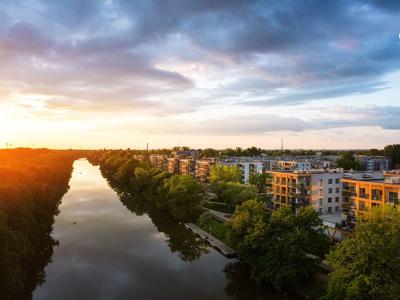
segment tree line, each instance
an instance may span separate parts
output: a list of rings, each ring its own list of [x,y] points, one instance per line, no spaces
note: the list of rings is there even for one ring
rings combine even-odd
[[[56,151],[44,149],[35,150],[22,149],[0,150],[0,275],[0,299],[30,299],[36,286],[44,281],[44,268],[52,256],[53,248],[57,243],[50,235],[54,221],[54,217],[58,212],[58,207],[62,197],[68,189],[68,183],[71,175],[73,162],[80,154],[75,151]]]
[[[92,152],[88,157],[90,162],[99,166],[104,176],[122,189],[124,189],[145,199],[150,203],[159,209],[165,211],[178,221],[193,221],[200,215],[201,211],[199,205],[204,197],[204,186],[190,176],[174,174],[171,174],[164,170],[151,167],[148,160],[139,161],[133,158],[131,150],[116,150],[114,151],[108,151]]]

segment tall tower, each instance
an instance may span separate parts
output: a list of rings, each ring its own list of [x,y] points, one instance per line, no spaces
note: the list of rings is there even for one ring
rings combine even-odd
[[[283,137],[281,139],[281,151],[285,150],[284,149],[284,146]]]
[[[148,142],[146,142],[146,150],[148,151],[149,150],[148,146]]]

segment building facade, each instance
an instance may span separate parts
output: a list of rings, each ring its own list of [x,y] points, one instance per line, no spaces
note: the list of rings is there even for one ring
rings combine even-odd
[[[322,214],[322,213],[326,213],[330,214],[335,213],[340,213],[342,210],[342,185],[341,180],[344,174],[342,170],[338,169],[329,171],[315,172],[311,173],[311,203],[315,210]]]
[[[196,160],[195,165],[195,176],[199,181],[203,182],[203,183],[208,181],[209,175],[210,177],[211,167],[216,163],[214,159],[204,159],[202,160]]]
[[[358,215],[362,215],[371,210],[371,208],[387,204],[398,205],[400,196],[400,172],[393,171],[384,174],[364,174],[364,176],[349,176],[342,179],[343,185],[343,210],[348,221],[355,221]]]
[[[269,176],[267,180],[267,194],[271,194],[273,201],[273,208],[276,209],[283,206],[287,206],[292,207],[293,211],[297,211],[301,207],[310,205],[311,199],[311,175],[307,173],[292,171],[266,171]]]
[[[356,158],[360,163],[362,167],[363,170],[371,172],[383,172],[391,170],[392,166],[391,164],[391,160],[389,157],[381,156],[363,156],[359,155],[361,156],[356,156]]]
[[[194,176],[195,176],[195,174],[196,160],[192,158],[188,158],[184,159],[180,159],[179,164],[179,168],[180,172],[179,173],[183,175]]]
[[[171,173],[176,173],[176,174],[180,172],[180,159],[176,157],[168,158],[167,159],[167,171]]]
[[[167,156],[163,155],[153,154],[149,156],[150,163],[154,169],[155,168],[167,169],[167,163],[168,161]]]
[[[274,209],[284,206],[290,206],[294,211],[303,206],[311,205],[317,212],[330,214],[335,213],[340,213],[342,210],[342,186],[341,179],[344,175],[343,170],[338,169],[326,171],[322,170],[300,171],[265,171],[270,176],[267,180],[267,194],[271,195],[274,205]]]

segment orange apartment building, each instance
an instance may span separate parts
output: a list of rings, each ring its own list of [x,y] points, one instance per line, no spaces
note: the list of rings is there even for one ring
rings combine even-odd
[[[300,172],[282,171],[268,171],[267,173],[271,176],[267,180],[267,193],[271,195],[273,200],[274,209],[278,208],[282,206],[289,206],[295,211],[300,207],[309,205],[311,200],[311,174],[304,173]]]
[[[379,179],[369,178],[342,178],[343,186],[343,211],[349,219],[355,221],[357,216],[364,214],[374,207],[385,205],[385,204],[398,205],[400,197],[400,171],[394,171],[385,173],[383,178]]]
[[[195,177],[202,182],[207,182],[208,179],[210,175],[211,167],[217,162],[213,159],[205,159],[203,160],[197,160],[195,164]]]
[[[180,172],[180,159],[175,157],[171,158],[167,158],[167,171],[171,173],[176,173],[176,174]]]
[[[150,164],[155,168],[165,169],[167,166],[167,157],[164,155],[163,155],[154,154],[149,156]]]
[[[186,158],[188,159],[180,159],[179,165],[180,173],[180,174],[184,175],[195,176],[195,171],[196,163],[195,159],[191,158]]]

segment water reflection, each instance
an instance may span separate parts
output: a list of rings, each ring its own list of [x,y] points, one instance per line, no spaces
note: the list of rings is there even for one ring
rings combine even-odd
[[[132,200],[129,195],[116,192],[110,188],[98,169],[83,160],[75,162],[70,191],[64,196],[60,209],[60,213],[56,218],[53,237],[61,243],[55,249],[52,261],[46,268],[46,282],[35,290],[34,299],[230,299],[274,299],[274,294],[254,287],[243,274],[240,264],[229,265],[232,260],[227,259],[215,250],[210,248],[182,225],[178,224],[164,213],[147,206],[146,202],[139,199]]]
[[[186,230],[183,224],[178,223],[168,215],[161,211],[153,208],[147,205],[147,202],[139,199],[132,199],[132,195],[121,193],[120,198],[122,202],[127,208],[138,216],[143,215],[145,212],[149,216],[152,222],[157,228],[158,232],[163,233],[166,238],[165,240],[172,253],[177,253],[180,258],[185,261],[193,261],[199,258],[200,256],[209,252],[209,248],[206,243],[190,231]]]
[[[207,248],[203,243],[198,241],[179,225],[153,211],[148,212],[151,216],[144,214],[133,214],[123,206],[115,192],[111,190],[97,168],[93,167],[86,161],[77,161],[74,166],[74,172],[70,183],[71,189],[63,199],[60,209],[61,213],[56,218],[53,237],[61,242],[53,256],[53,262],[46,267],[47,278],[45,283],[34,292],[34,299],[126,299],[130,298],[141,299],[223,299],[228,297],[224,292],[225,280],[223,269],[228,260],[212,249],[205,254],[199,257]]]

